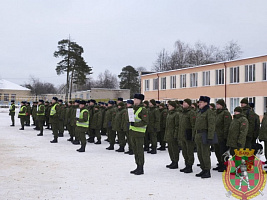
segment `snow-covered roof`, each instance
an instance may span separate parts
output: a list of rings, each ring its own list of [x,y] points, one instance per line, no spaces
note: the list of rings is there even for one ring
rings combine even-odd
[[[19,85],[3,79],[0,79],[0,89],[3,90],[30,90],[27,88],[23,87]]]

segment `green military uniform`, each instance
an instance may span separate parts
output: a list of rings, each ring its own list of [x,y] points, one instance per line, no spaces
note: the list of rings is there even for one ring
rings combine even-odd
[[[104,106],[100,106],[100,108],[99,108],[102,113],[102,124],[101,128],[102,126],[101,131],[101,135],[106,135],[106,133],[107,135],[106,130],[103,126],[104,121],[105,117],[106,108]],[[104,104],[103,102],[102,105]]]
[[[32,105],[31,111],[33,123],[34,126],[35,124],[37,130],[38,129],[39,129],[38,125],[39,125],[37,121],[37,107],[36,103],[38,102],[34,102],[33,107]]]
[[[167,167],[171,169],[175,169],[178,168],[179,154],[180,151],[179,148],[177,137],[178,134],[177,134],[179,127],[179,113],[174,110],[169,110],[166,121],[166,126],[164,140],[165,141],[168,143],[168,151],[170,158],[172,162],[171,164],[166,166]],[[174,101],[172,106],[174,107],[175,102]],[[168,103],[171,104],[171,102]]]
[[[9,109],[9,114],[11,118],[12,123],[11,126],[15,126],[15,118],[14,120],[15,112],[15,106],[14,102],[12,102]]]
[[[58,127],[59,122],[60,108],[59,104],[56,102],[57,103],[53,103],[51,106],[49,121],[52,127],[53,134],[54,136],[54,140],[53,140],[54,142],[51,141],[51,143],[57,143],[58,136],[59,130],[59,125]]]
[[[131,124],[129,128],[129,134],[131,135],[133,150],[135,157],[135,161],[138,167],[134,170],[130,172],[137,175],[143,174],[144,156],[144,147],[143,149],[144,143],[144,139],[148,121],[147,110],[144,108],[142,103],[139,105],[134,105],[133,109],[134,109],[135,118],[135,122],[131,122]],[[141,93],[137,95],[135,95],[135,98],[139,98],[142,99]]]
[[[48,130],[49,128],[49,121],[50,109],[49,111],[50,108],[49,103],[47,100],[45,103],[45,127],[46,125]]]
[[[37,120],[39,124],[40,134],[36,135],[38,136],[42,136],[43,134],[43,127],[45,119],[45,107],[43,103],[39,105],[38,104],[37,111],[37,115],[36,113],[37,117]]]
[[[22,104],[19,112],[18,117],[19,119],[20,117],[21,129],[19,130],[24,130],[24,125],[26,124],[24,124],[26,119],[26,115],[27,109],[24,103],[23,106]]]
[[[185,165],[186,167],[184,169],[180,170],[181,172],[190,173],[192,172],[192,166],[194,163],[194,151],[195,143],[193,140],[193,131],[195,127],[196,114],[194,110],[191,107],[191,100],[187,99],[184,100],[188,102],[189,108],[183,108],[182,112],[180,113],[179,122],[178,140],[182,148],[182,153],[185,161]]]
[[[25,123],[26,121],[26,126],[30,126],[30,122],[31,108],[29,103],[27,103],[26,106],[26,116]]]
[[[231,123],[229,128],[229,132],[227,142],[227,146],[231,148],[231,154],[234,155],[234,149],[245,148],[247,133],[248,133],[249,125],[248,121],[244,115],[243,114],[233,115],[233,119]],[[241,109],[240,110],[241,112]]]
[[[80,140],[79,135],[75,130],[76,130],[76,113],[78,108],[79,110],[79,106],[78,105],[74,105],[71,107],[70,116],[70,129],[69,131],[71,138],[75,137],[74,141],[71,142],[76,145],[80,144]]]
[[[149,101],[153,104],[153,107],[149,107],[148,116],[148,121],[147,130],[151,145],[151,150],[147,152],[149,153],[154,154],[158,153],[157,152],[157,134],[160,130],[160,112],[158,108],[156,106],[155,100],[153,99]]]
[[[125,130],[128,145],[129,151],[128,151],[124,153],[128,154],[132,155],[133,153],[132,141],[131,136],[129,133],[129,125],[130,127],[129,123],[128,108],[132,108],[134,107],[130,106],[128,107],[127,107],[124,119],[121,119],[124,121],[122,122],[123,128],[124,132]]]
[[[199,174],[195,175],[198,177],[205,178],[210,178],[211,161],[210,158],[210,146],[209,141],[214,139],[215,127],[215,113],[210,108],[208,104],[198,111],[197,116],[196,115],[195,129],[193,137],[194,137],[197,148],[197,152],[198,158],[200,162],[200,166],[202,170]],[[209,103],[210,99],[210,98],[205,96],[201,96],[199,100],[205,102]]]
[[[217,109],[216,112],[216,119],[215,123],[216,123],[215,131],[218,137],[218,144],[216,144],[214,145],[215,149],[215,154],[217,158],[219,164],[217,168],[214,168],[214,170],[218,170],[219,172],[223,172],[225,169],[223,154],[223,153],[227,151],[227,147],[226,146],[229,129],[232,119],[232,117],[230,113],[226,107],[225,103],[223,99],[221,99],[216,102],[217,103],[224,107],[221,109]]]
[[[66,110],[65,105],[61,104],[60,106],[59,104],[60,109],[59,118],[59,126],[58,124],[59,130],[59,137],[63,137],[64,135],[64,126],[65,116]]]
[[[66,126],[67,131],[68,130],[70,137],[67,141],[73,141],[73,137],[75,137],[71,135],[70,130],[70,114],[72,110],[72,101],[69,101],[69,103],[67,107],[64,109],[66,109],[65,111],[64,126]]]
[[[78,135],[79,133],[79,138],[81,142],[81,148],[76,151],[80,152],[84,152],[85,151],[86,143],[86,132],[88,131],[89,125],[89,120],[90,116],[89,115],[89,111],[85,108],[81,108],[80,111],[80,115],[78,119],[77,119],[75,131]],[[80,103],[84,104],[86,103],[82,101]]]
[[[106,127],[108,136],[108,140],[110,144],[110,146],[106,149],[109,150],[114,150],[115,139],[116,137],[116,133],[113,129],[112,131],[112,126],[114,122],[115,114],[116,116],[116,111],[113,106],[111,106],[107,108],[105,115],[104,123],[103,125],[105,129]]]
[[[166,119],[168,114],[168,110],[166,109],[164,104],[163,103],[161,104],[160,105],[161,108],[159,108],[160,114],[160,132],[158,132],[158,140],[160,144],[160,148],[157,149],[159,150],[165,150],[166,146],[166,142],[164,140],[165,133],[166,123]]]
[[[90,127],[92,126],[89,126],[89,130],[88,131],[89,135],[89,139],[87,140],[91,143],[94,143],[94,139],[96,135],[95,134],[95,130]],[[94,110],[95,112],[94,107],[95,107],[94,105],[90,105],[88,108],[89,113],[90,117],[90,124],[91,124],[94,117]]]
[[[102,127],[103,121],[102,121],[103,119],[102,114],[102,110],[99,110],[99,106],[95,106],[94,116],[92,120],[91,121],[90,125],[91,129],[93,129],[95,133],[96,139],[97,137],[97,142],[94,144],[101,144],[101,136],[100,131]],[[97,111],[96,109],[97,107]]]
[[[125,119],[126,111],[125,107],[124,109],[124,104],[125,103],[121,102],[117,105],[121,107],[119,108],[117,108],[117,110],[114,121],[112,129],[117,132],[118,136],[119,144],[120,148],[117,150],[115,151],[120,152],[124,152],[124,150],[126,143],[126,137],[125,139],[126,133],[123,128],[123,119]]]
[[[259,139],[260,141],[264,141],[264,151],[266,160],[267,162],[267,113],[265,113],[264,117],[263,117],[260,130],[259,135]]]

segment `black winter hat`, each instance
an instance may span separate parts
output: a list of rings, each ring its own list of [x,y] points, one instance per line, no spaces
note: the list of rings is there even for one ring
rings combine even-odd
[[[86,103],[86,101],[85,100],[81,100],[80,99],[79,104],[81,104],[85,105]]]
[[[44,103],[44,100],[39,100],[39,102]]]
[[[123,98],[120,97],[116,100],[120,101],[123,101]]]
[[[57,101],[62,103],[63,101],[64,100],[60,99]]]
[[[79,103],[81,101],[77,99],[76,98],[75,103]]]
[[[161,102],[160,101],[156,101],[156,104],[160,104]]]
[[[134,95],[134,98],[138,99],[142,101],[144,100],[144,96],[145,95],[141,94],[138,93]]]
[[[51,98],[56,101],[58,101],[58,98],[56,97]]]
[[[255,104],[253,103],[249,103],[249,105],[251,108],[255,108]]]
[[[114,105],[114,101],[110,100],[109,99],[108,104]]]
[[[199,101],[203,101],[208,103],[209,105],[210,101],[210,97],[206,96],[200,96]]]
[[[130,99],[131,100],[127,100],[127,104],[132,104],[133,106],[134,102],[134,101]]]
[[[92,99],[89,101],[93,103],[96,104],[96,101],[93,99]]]

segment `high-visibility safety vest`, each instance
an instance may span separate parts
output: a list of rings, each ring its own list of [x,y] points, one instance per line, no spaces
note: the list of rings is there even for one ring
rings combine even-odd
[[[132,130],[138,132],[145,133],[146,132],[146,128],[147,126],[146,125],[142,127],[138,127],[132,126],[130,124],[130,130]],[[141,111],[142,111],[142,107],[141,107],[136,111],[135,116],[135,122],[140,122],[141,120],[142,119],[138,117],[140,116],[138,116]]]
[[[15,112],[14,106],[15,107],[15,104],[11,104],[10,109],[11,112]],[[14,109],[14,110],[13,109]]]
[[[50,116],[52,116],[56,114],[56,109],[55,109],[57,105],[60,105],[58,103],[54,103],[56,104],[51,108],[50,112]]]
[[[44,116],[45,114],[45,106],[44,105],[40,105],[39,107],[38,105],[37,111],[39,111],[42,106],[43,108],[43,112],[41,113],[37,113],[37,116]]]
[[[88,112],[88,118],[86,122],[82,122],[76,121],[76,126],[81,127],[89,128],[89,119],[90,115],[89,117],[89,111],[87,109],[83,109],[80,113],[79,119],[83,119],[83,114],[84,112]]]
[[[19,115],[24,116],[26,116],[26,109],[24,113],[19,113]],[[20,111],[21,112],[24,110],[22,109],[27,107],[26,106],[21,106]]]

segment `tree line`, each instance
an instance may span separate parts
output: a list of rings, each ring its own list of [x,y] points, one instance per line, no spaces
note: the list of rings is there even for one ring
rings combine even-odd
[[[142,67],[136,68],[130,65],[123,67],[120,75],[112,74],[108,69],[98,75],[97,79],[93,79],[91,75],[92,73],[92,67],[89,66],[83,57],[84,52],[83,47],[70,39],[59,40],[57,50],[53,53],[54,57],[63,59],[57,63],[56,70],[57,75],[66,74],[66,83],[56,87],[51,83],[45,82],[41,82],[38,78],[30,77],[29,82],[23,85],[31,90],[31,93],[36,96],[43,94],[56,93],[66,94],[66,101],[71,98],[71,93],[77,91],[90,90],[91,88],[130,89],[130,95],[132,99],[134,94],[140,92],[140,72],[147,72],[146,68]],[[201,42],[197,42],[193,45],[177,40],[174,45],[174,52],[169,52],[164,49],[160,51],[155,62],[153,64],[151,71],[159,72],[207,64],[223,61],[233,60],[239,58],[242,52],[239,43],[232,41],[228,42],[222,49],[213,45],[208,45]]]

